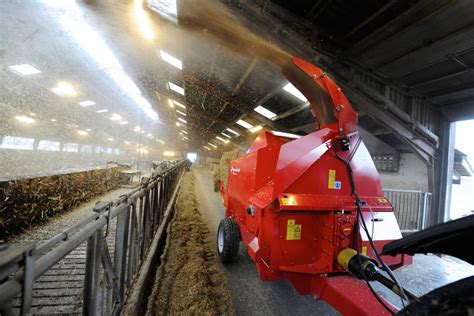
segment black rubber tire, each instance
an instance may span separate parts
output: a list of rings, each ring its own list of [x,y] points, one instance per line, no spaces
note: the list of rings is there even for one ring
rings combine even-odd
[[[238,226],[231,216],[226,218],[222,219],[219,225],[217,233],[217,238],[216,242],[217,250],[221,263],[229,263],[235,261],[237,257],[239,252],[240,238],[240,232]],[[222,244],[220,245],[219,235],[221,231],[223,239],[221,240]]]

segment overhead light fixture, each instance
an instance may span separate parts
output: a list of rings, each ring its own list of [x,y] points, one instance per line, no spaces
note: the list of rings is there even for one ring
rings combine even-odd
[[[93,101],[91,100],[88,100],[84,101],[78,102],[80,103],[78,104],[84,107],[86,107],[91,106],[97,104]]]
[[[253,110],[265,117],[269,119],[271,119],[277,116],[276,114],[266,108],[262,106],[258,106]]]
[[[182,61],[175,57],[161,50],[160,51],[160,55],[161,59],[177,68],[181,70],[182,68]]]
[[[218,147],[214,144],[209,142],[208,144],[214,148],[216,148]]]
[[[36,114],[32,112],[30,112],[31,117],[32,116],[36,116]]]
[[[175,155],[176,154],[172,151],[164,151],[163,154],[164,156],[169,157],[174,157]]]
[[[133,130],[133,131],[138,132],[142,131],[140,130],[142,129],[138,126],[136,126]]]
[[[126,125],[130,123],[127,121],[123,121],[118,124],[122,125]]]
[[[121,115],[114,113],[113,113],[110,118],[111,121],[121,121],[123,119]]]
[[[261,126],[256,126],[248,130],[251,132],[254,133],[259,131],[263,129],[263,127]]]
[[[184,95],[185,95],[184,89],[181,87],[171,82],[168,82],[169,89],[170,89],[179,94]]]
[[[56,94],[63,97],[73,97],[77,95],[78,93],[76,89],[70,84],[66,82],[58,82],[57,86],[52,88],[51,91]]]
[[[178,122],[176,122],[176,126],[179,127],[180,127],[181,124]]]
[[[27,116],[21,115],[15,117],[17,121],[19,121],[21,123],[27,124],[31,124],[35,122],[35,119],[32,118]]]
[[[174,108],[174,105],[173,100],[169,99],[168,98],[168,103],[171,108]]]
[[[223,132],[221,132],[222,135],[228,138],[233,138],[231,136]]]
[[[188,132],[184,130],[180,131],[185,134],[188,134]]]
[[[21,64],[17,65],[9,66],[9,69],[15,73],[22,76],[32,75],[41,73],[41,71],[32,66],[28,64]]]
[[[230,143],[230,140],[225,140],[224,143],[226,144]]]
[[[125,144],[128,145],[130,144],[130,141],[124,141]]]
[[[93,131],[89,128],[85,129],[85,130],[89,132]]]
[[[204,148],[210,151],[211,149],[207,146],[203,146]]]
[[[186,136],[183,136],[183,139],[189,140],[188,139]]]
[[[149,133],[148,132],[147,137],[153,137],[151,133]]]
[[[55,119],[50,119],[51,122],[57,122],[57,120]]]
[[[225,139],[222,138],[218,136],[216,136],[216,139],[221,140],[219,141],[225,142]]]
[[[234,130],[229,128],[226,128],[226,130],[234,134],[234,135],[239,136],[240,134]]]
[[[83,130],[78,130],[77,133],[82,136],[87,136],[88,134],[88,132]]]
[[[186,124],[188,122],[180,117],[178,117],[178,120],[181,121],[181,122]]]
[[[95,112],[100,114],[101,113],[105,113],[109,111],[106,109],[101,109],[103,110],[99,110]]]
[[[254,126],[249,123],[243,120],[239,119],[236,123],[241,126],[247,129],[249,129],[254,128],[252,127]]]
[[[114,142],[114,138],[110,137],[108,138],[107,139],[107,140],[112,142],[113,140]]]
[[[307,102],[308,100],[293,84],[289,83],[283,87],[284,90],[296,97],[302,101]]]
[[[182,112],[183,111],[176,110],[177,113],[182,115],[185,116],[186,116],[186,113]]]
[[[186,106],[176,101],[173,101],[175,105],[176,105],[184,109],[186,109]]]
[[[147,132],[143,130],[139,132],[142,134],[145,134]]]

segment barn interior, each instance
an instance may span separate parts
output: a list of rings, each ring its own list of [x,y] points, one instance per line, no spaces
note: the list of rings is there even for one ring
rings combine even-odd
[[[312,114],[309,100],[281,73],[281,60],[295,56],[321,68],[342,90],[358,115],[357,131],[365,143],[380,178],[384,195],[393,206],[400,230],[404,237],[457,218],[468,218],[474,209],[470,146],[460,148],[457,142],[469,144],[469,133],[474,133],[474,6],[470,0],[374,0],[366,1],[320,0],[225,0],[219,1],[175,0],[44,0],[21,2],[8,0],[0,2],[0,198],[0,241],[5,252],[0,262],[0,292],[14,289],[12,296],[0,301],[0,313],[33,314],[72,313],[94,314],[143,313],[129,308],[145,296],[146,280],[142,270],[159,264],[160,251],[146,251],[165,247],[165,227],[178,209],[199,205],[211,247],[225,210],[211,180],[224,154],[237,151],[244,152],[263,131],[275,131],[304,137],[320,129]],[[242,264],[227,267],[215,262],[230,293],[231,306],[216,313],[315,314],[333,315],[341,312],[313,297],[299,296],[287,282],[262,283],[250,257],[241,249]],[[474,275],[473,265],[452,257],[416,256],[412,266],[396,275],[418,296],[446,284]],[[143,252],[130,270],[110,298],[87,284],[89,275],[103,266],[92,284],[106,288],[107,266],[118,274],[117,260],[93,260],[89,247],[99,250],[100,239],[135,235]],[[73,291],[45,290],[59,273],[58,263],[81,270],[76,279],[66,280],[85,282]],[[127,209],[145,209],[136,221],[146,225],[121,236],[121,203],[127,203]],[[156,314],[181,313],[158,303],[147,313]],[[375,288],[400,311],[404,306],[389,292]],[[196,192],[194,203],[184,201],[179,186]],[[103,219],[103,231],[87,234],[85,228]],[[93,310],[74,303],[77,297],[94,301]],[[123,264],[130,265],[132,244],[129,240]],[[190,160],[193,177],[180,179]],[[119,257],[118,238],[109,245]],[[134,280],[141,284],[141,290],[127,284]],[[41,251],[32,252],[31,244],[41,245]],[[111,302],[118,296],[124,301],[118,305]],[[80,222],[92,216],[87,225]],[[52,279],[41,283],[44,276]]]

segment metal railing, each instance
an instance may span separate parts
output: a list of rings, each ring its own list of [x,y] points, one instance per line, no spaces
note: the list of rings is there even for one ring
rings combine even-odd
[[[383,189],[386,197],[391,203],[393,205],[396,218],[402,232],[409,232],[421,230],[427,228],[429,211],[431,207],[431,201],[432,193],[414,190]]]
[[[20,314],[28,313],[34,299],[32,295],[34,282],[63,258],[86,242],[85,265],[82,296],[82,313],[86,315],[118,315],[122,309],[130,289],[138,274],[141,264],[147,259],[147,254],[157,231],[162,232],[167,221],[186,165],[184,160],[171,166],[161,174],[155,174],[137,188],[111,202],[95,204],[93,215],[77,225],[61,233],[39,246],[31,245],[20,248],[7,249],[0,253],[0,314],[12,314],[12,300],[21,293],[21,305]]]

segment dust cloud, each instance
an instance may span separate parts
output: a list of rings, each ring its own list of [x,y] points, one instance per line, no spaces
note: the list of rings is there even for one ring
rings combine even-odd
[[[181,5],[179,13],[179,24],[190,31],[211,39],[228,48],[233,51],[243,54],[254,55],[263,60],[280,68],[287,64],[292,56],[277,46],[259,37],[243,26],[231,12],[221,4],[213,0],[188,0]]]

